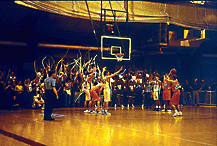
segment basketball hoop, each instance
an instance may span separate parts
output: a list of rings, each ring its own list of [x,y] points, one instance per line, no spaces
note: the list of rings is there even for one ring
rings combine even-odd
[[[116,57],[118,62],[122,61],[123,59],[124,53],[115,53],[115,57]]]

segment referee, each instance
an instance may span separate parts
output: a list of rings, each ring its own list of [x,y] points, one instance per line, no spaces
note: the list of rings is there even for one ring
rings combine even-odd
[[[59,99],[56,88],[55,89],[56,80],[55,82],[56,74],[54,72],[50,72],[48,73],[49,77],[44,80],[45,92],[45,103],[44,116],[44,120],[50,120],[48,121],[54,120],[51,116],[53,110],[54,104],[56,99]]]

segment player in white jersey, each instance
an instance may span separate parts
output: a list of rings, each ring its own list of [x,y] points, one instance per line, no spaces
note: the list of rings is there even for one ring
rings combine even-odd
[[[160,97],[159,98],[160,94],[161,86],[161,82],[157,76],[156,76],[152,82],[151,82],[153,86],[153,100],[154,98],[156,108],[153,110],[160,111],[161,110]]]
[[[108,74],[110,74],[109,71],[108,72],[104,66],[102,74],[103,75],[102,78],[103,78],[102,81],[103,79],[104,88],[103,92],[104,98],[103,109],[105,110],[104,114],[110,114],[108,111],[108,105],[111,101],[111,84],[110,79],[120,73],[123,69],[123,67],[121,67],[118,71],[111,75]]]
[[[92,103],[90,94],[91,84],[92,79],[96,69],[95,66],[92,71],[91,75],[84,77],[84,81],[82,85],[82,89],[85,94],[85,97],[84,108],[87,109],[83,112],[90,112],[91,110],[91,105]],[[89,109],[89,111],[87,108],[87,104]]]

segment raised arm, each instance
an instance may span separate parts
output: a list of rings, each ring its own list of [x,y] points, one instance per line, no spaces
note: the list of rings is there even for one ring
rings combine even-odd
[[[97,64],[97,69],[99,72],[99,76],[101,76],[101,71],[98,65]]]
[[[102,73],[102,77],[104,80],[104,73],[106,69],[106,67],[103,67]]]
[[[96,70],[96,68],[94,66],[91,74],[88,78],[87,81],[90,82]]]
[[[111,78],[115,76],[120,73],[123,69],[123,65],[118,71],[111,75],[107,76],[107,79]]]

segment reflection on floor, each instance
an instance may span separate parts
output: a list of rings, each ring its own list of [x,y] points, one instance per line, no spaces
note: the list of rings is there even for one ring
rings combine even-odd
[[[176,117],[172,117],[172,113],[167,112],[155,111],[148,109],[142,109],[139,107],[126,109],[116,108],[110,108],[111,115],[94,114],[84,113],[82,108],[64,108],[54,109],[53,115],[55,119],[54,121],[43,121],[43,110],[28,110],[6,111],[0,111],[0,137],[1,145],[6,146],[32,145],[69,146],[92,146],[90,145],[99,146],[111,146],[122,145],[126,146],[128,145],[133,146],[148,145],[152,146],[165,145],[170,146],[183,145],[187,146],[196,145],[217,145],[217,107],[184,107],[182,108],[183,112],[183,116]]]

